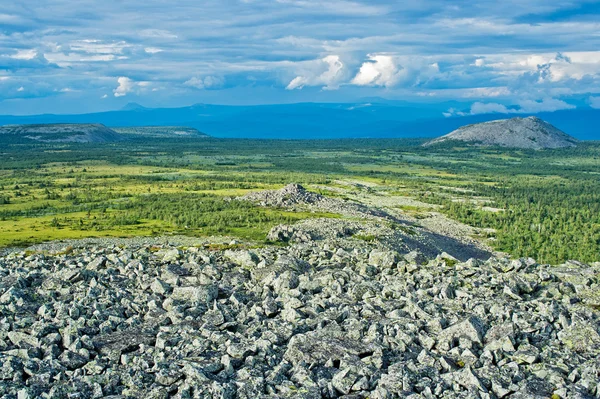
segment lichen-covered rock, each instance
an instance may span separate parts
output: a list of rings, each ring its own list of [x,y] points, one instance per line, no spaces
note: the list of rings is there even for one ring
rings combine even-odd
[[[218,294],[218,287],[212,284],[206,284],[208,285],[174,287],[170,298],[175,300],[192,302],[193,303],[205,303],[210,302],[217,298]]]
[[[592,351],[600,349],[600,335],[595,327],[589,323],[581,322],[577,322],[558,333],[558,337],[566,347],[576,352],[585,353],[591,353]]]
[[[0,258],[0,396],[10,398],[101,398],[323,398],[421,398],[591,398],[600,395],[600,314],[589,293],[598,284],[598,266],[574,262],[551,268],[527,259],[515,260],[493,257],[485,261],[459,259],[445,253],[417,261],[422,252],[402,257],[394,250],[352,236],[341,222],[326,242],[311,241],[281,246],[228,250],[182,249],[173,245],[129,247],[85,248],[58,255],[13,253]]]

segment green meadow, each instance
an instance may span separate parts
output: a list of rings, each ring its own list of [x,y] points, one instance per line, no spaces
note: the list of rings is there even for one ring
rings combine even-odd
[[[175,234],[198,236],[223,235],[263,242],[272,226],[315,217],[341,217],[333,214],[262,208],[248,202],[230,200],[252,191],[280,188],[291,182],[299,183],[314,191],[343,198],[358,185],[367,186],[373,196],[410,198],[428,206],[411,205],[400,208],[413,216],[435,210],[467,224],[489,229],[486,239],[491,246],[515,256],[529,256],[551,263],[572,259],[596,262],[600,257],[600,144],[591,141],[572,149],[531,151],[449,145],[423,148],[421,139],[374,140],[314,140],[308,141],[219,139],[200,137],[151,137],[133,136],[129,141],[108,144],[36,143],[22,139],[3,142],[0,152],[0,246],[19,246],[55,239],[94,237],[120,237]]]

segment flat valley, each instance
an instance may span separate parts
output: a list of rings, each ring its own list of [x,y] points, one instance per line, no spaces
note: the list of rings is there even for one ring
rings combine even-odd
[[[0,135],[0,396],[8,398],[542,398],[591,398],[600,396],[600,143],[586,140],[564,148],[535,149],[485,146],[457,140],[428,144],[426,139],[269,140],[212,138],[188,127],[110,128],[109,140],[70,140],[74,132],[52,132],[52,141],[13,133]]]

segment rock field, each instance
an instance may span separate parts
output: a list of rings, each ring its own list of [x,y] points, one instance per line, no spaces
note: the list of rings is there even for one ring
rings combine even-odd
[[[108,398],[164,399],[169,398],[345,398],[349,399],[438,398],[502,398],[521,399],[600,398],[600,262],[588,265],[573,261],[558,266],[542,265],[531,259],[509,259],[472,243],[440,233],[440,217],[424,228],[383,210],[323,197],[293,184],[281,190],[249,195],[245,198],[270,206],[323,208],[353,216],[345,219],[309,219],[292,226],[277,226],[268,233],[273,245],[194,238],[89,239],[64,243],[52,243],[0,252],[0,397],[10,399],[51,398],[85,399]],[[448,234],[467,230],[444,226]]]
[[[334,247],[325,240],[274,247],[210,250],[203,247],[180,248],[169,245],[137,245],[77,248],[57,253],[11,252],[0,258],[0,394],[4,398],[442,398],[600,398],[600,307],[599,280],[600,264],[588,265],[572,262],[559,266],[538,265],[533,259],[510,260],[496,257],[460,262],[446,254],[429,260],[417,252],[402,254],[367,244],[352,244],[353,248]]]

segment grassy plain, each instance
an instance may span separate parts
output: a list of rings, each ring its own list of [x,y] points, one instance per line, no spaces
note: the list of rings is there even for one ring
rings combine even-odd
[[[272,226],[312,217],[337,216],[259,208],[251,204],[227,199],[253,191],[278,188],[290,182],[300,183],[324,194],[342,196],[339,192],[324,189],[349,189],[356,183],[370,186],[372,192],[386,196],[409,197],[428,204],[451,217],[476,226],[496,229],[489,237],[491,244],[516,256],[530,256],[553,263],[569,259],[600,261],[600,144],[591,142],[574,149],[533,151],[447,146],[422,148],[420,140],[333,140],[311,141],[225,140],[201,137],[146,137],[133,135],[129,141],[107,144],[33,143],[23,139],[0,140],[0,246],[10,246],[64,238],[174,234],[205,235],[231,235],[262,241]],[[414,214],[430,212],[431,208],[410,206],[405,211]]]

